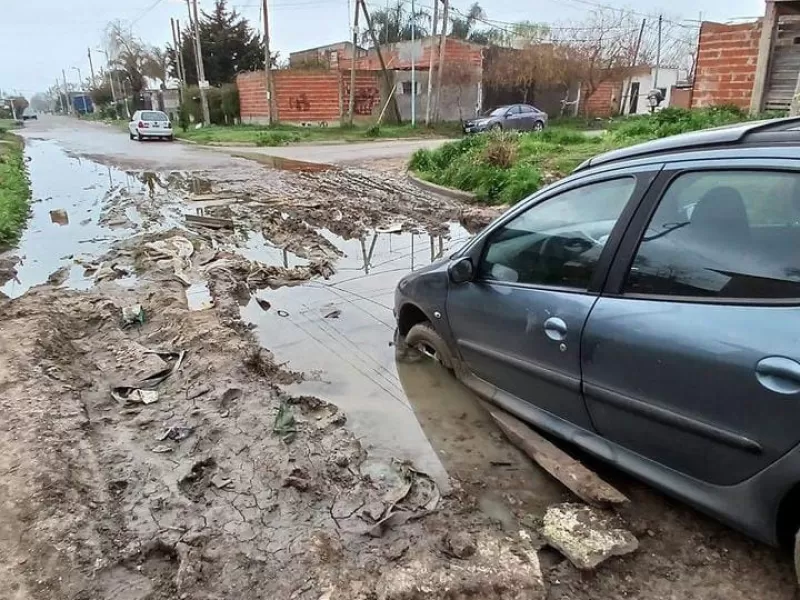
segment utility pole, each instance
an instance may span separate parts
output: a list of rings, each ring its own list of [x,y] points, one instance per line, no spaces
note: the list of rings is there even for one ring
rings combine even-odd
[[[199,20],[197,6],[197,0],[186,0],[189,11],[190,24],[193,24],[195,40],[195,49],[198,84],[200,91],[204,125],[210,125],[210,114],[206,90],[208,83],[205,78],[204,67],[202,57],[202,49],[199,28]],[[193,4],[194,14],[192,14],[192,6]]]
[[[435,56],[435,43],[437,31],[438,19],[438,10],[439,0],[434,0],[433,11],[432,34],[430,44],[430,54],[428,75],[425,120],[426,125],[430,125],[431,111],[431,104],[433,77]]]
[[[62,79],[63,77],[65,95],[67,106],[67,114],[72,114],[72,104],[70,100],[68,87],[67,84],[67,80],[65,72],[65,69],[62,69]]]
[[[55,88],[58,98],[58,103],[61,109],[61,114],[65,113],[64,99],[61,93],[60,89],[60,85],[57,78],[56,77],[55,84]]]
[[[662,36],[662,15],[659,15],[658,22],[658,29],[657,48],[656,61],[655,72],[653,78],[653,88],[658,90],[658,80],[660,65],[661,56]]]
[[[271,71],[270,35],[269,30],[268,0],[262,0],[263,23],[264,33],[265,69],[266,83],[266,89],[269,111],[269,125],[272,126],[279,120],[278,118],[274,87],[273,77]]]
[[[180,80],[180,87],[182,88],[184,84],[184,79],[181,61],[181,53],[176,32],[175,19],[170,17],[171,32],[173,40],[173,46],[175,54],[175,65],[178,79]]]
[[[350,89],[348,111],[348,121],[352,127],[354,120],[355,89],[356,85],[356,62],[358,43],[359,2],[359,0],[356,0],[352,36],[352,41],[353,45],[351,62],[350,85]]]
[[[442,29],[440,38],[439,57],[439,66],[437,74],[437,82],[436,97],[434,111],[434,120],[438,121],[440,114],[440,104],[443,72],[444,68],[446,37],[448,25],[449,7],[449,0],[443,0],[444,8],[443,7]]]
[[[411,104],[411,126],[416,128],[416,113],[417,93],[415,68],[416,56],[415,21],[415,15],[416,11],[415,6],[415,0],[411,0],[411,45],[412,49],[411,56],[411,89],[412,93]]]
[[[94,70],[92,57],[90,48],[87,48],[87,53],[89,61],[91,76],[91,88],[94,88],[95,84],[95,72]]]
[[[386,102],[392,102],[392,108],[395,121],[400,124],[402,120],[396,98],[393,93],[394,85],[390,77],[381,51],[379,42],[373,27],[372,21],[366,6],[365,0],[356,0],[361,6],[372,42],[375,47],[383,75],[386,88],[389,97]]]
[[[638,35],[633,57],[631,62],[630,67],[635,67],[638,62],[638,57],[641,43],[646,23],[646,19],[642,19],[642,23]],[[626,104],[630,107],[631,97],[632,78],[629,75],[628,80],[627,88],[623,98],[623,102],[621,106],[620,114],[625,115],[625,108]]]

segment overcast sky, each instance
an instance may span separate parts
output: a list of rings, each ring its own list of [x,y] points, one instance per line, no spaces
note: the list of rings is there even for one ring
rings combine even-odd
[[[173,16],[187,22],[186,0],[0,0],[0,90],[14,90],[27,96],[51,86],[64,68],[70,81],[77,82],[77,73],[72,67],[80,68],[84,78],[90,73],[86,49],[91,46],[96,71],[104,63],[105,57],[94,49],[100,47],[105,26],[110,20],[121,19],[133,24],[133,32],[150,44],[162,45],[171,39],[169,20]],[[763,0],[671,0],[667,5],[651,0],[628,0],[620,3],[613,0],[541,0],[537,2],[514,0],[480,0],[488,18],[501,21],[529,20],[554,24],[577,20],[590,8],[586,3],[602,3],[650,15],[664,9],[673,19],[697,20],[701,10],[704,19],[720,21],[762,15]],[[273,48],[286,58],[291,51],[342,40],[348,38],[348,0],[269,0]],[[230,0],[229,5],[234,7],[260,29],[260,0]],[[455,8],[465,11],[473,0],[450,0]],[[199,0],[200,8],[210,9],[214,0]],[[386,5],[386,0],[367,0],[371,7]],[[431,7],[433,0],[417,0],[422,7]]]

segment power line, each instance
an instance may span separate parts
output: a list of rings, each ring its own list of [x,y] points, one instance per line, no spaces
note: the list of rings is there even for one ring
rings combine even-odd
[[[131,27],[141,20],[145,16],[165,0],[156,0],[129,23]]]

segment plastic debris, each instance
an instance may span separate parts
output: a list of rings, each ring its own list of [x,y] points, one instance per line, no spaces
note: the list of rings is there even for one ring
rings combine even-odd
[[[122,324],[124,328],[134,325],[140,325],[145,323],[145,314],[141,304],[136,304],[122,308]]]
[[[171,446],[165,445],[159,445],[155,447],[150,450],[155,453],[168,453],[173,451],[174,450]]]
[[[159,393],[154,390],[145,390],[127,387],[117,387],[112,389],[111,394],[113,398],[119,402],[130,404],[143,404],[147,405],[155,403],[159,400]]]
[[[297,431],[295,419],[288,404],[282,400],[273,427],[273,432],[279,435],[285,443],[289,444],[295,439]]]
[[[157,440],[162,441],[168,439],[175,441],[181,441],[189,437],[194,432],[195,428],[190,426],[178,425],[168,427],[162,434],[158,436]]]

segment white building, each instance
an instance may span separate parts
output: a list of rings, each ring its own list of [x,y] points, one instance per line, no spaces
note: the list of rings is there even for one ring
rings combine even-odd
[[[661,89],[664,99],[659,108],[670,106],[672,88],[679,80],[685,80],[687,74],[683,69],[665,68],[656,69],[650,66],[643,66],[635,69],[632,75],[624,80],[622,89],[623,96],[621,106],[621,113],[626,115],[631,114],[646,114],[650,112],[650,105],[648,99],[648,95],[652,89]]]

